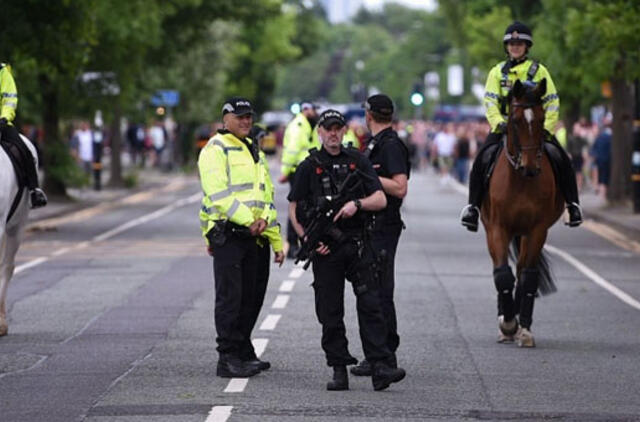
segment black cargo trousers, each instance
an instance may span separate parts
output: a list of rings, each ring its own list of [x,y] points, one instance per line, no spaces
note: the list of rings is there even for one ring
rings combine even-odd
[[[352,283],[353,290],[356,296],[356,305],[360,336],[365,357],[370,363],[386,360],[391,356],[387,343],[387,329],[381,306],[374,266],[373,250],[369,241],[355,238],[344,242],[325,256],[318,255],[313,260],[313,266],[316,315],[322,326],[322,338],[321,343],[329,366],[357,364],[357,360],[349,353],[344,322],[344,300],[345,278]]]

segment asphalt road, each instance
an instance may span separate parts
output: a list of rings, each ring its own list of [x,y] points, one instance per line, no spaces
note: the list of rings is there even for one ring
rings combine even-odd
[[[304,272],[289,261],[281,268],[273,267],[267,297],[253,338],[273,369],[247,380],[218,379],[215,374],[212,265],[199,234],[197,179],[180,180],[134,198],[42,223],[29,233],[18,255],[18,272],[9,288],[9,335],[0,339],[0,422],[85,420],[91,422],[218,421],[553,420],[640,420],[640,262],[638,253],[619,247],[587,228],[569,229],[557,223],[548,239],[559,291],[536,302],[533,328],[538,348],[526,349],[496,343],[495,293],[484,233],[470,234],[456,222],[465,197],[449,185],[441,185],[433,175],[413,174],[404,210],[407,228],[402,235],[397,260],[396,294],[401,342],[397,357],[409,376],[383,392],[373,392],[370,379],[350,377],[351,391],[327,392],[324,387],[331,374],[320,347],[320,326],[314,314],[310,271]],[[351,290],[347,287],[347,327],[352,353],[362,358]],[[285,186],[277,186],[278,208],[283,219]]]

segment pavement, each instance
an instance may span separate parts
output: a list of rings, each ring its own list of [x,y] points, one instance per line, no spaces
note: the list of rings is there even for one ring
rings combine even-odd
[[[585,218],[591,219],[609,226],[636,240],[640,239],[640,213],[634,213],[633,208],[631,203],[619,205],[614,205],[610,204],[604,199],[590,190],[580,193],[581,204]]]

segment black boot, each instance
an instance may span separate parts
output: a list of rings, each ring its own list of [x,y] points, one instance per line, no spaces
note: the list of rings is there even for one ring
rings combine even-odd
[[[327,383],[327,390],[332,391],[341,391],[349,389],[348,376],[346,366],[343,365],[333,366],[334,373],[332,381]]]
[[[373,363],[372,383],[375,391],[380,391],[388,388],[393,383],[401,381],[405,377],[406,373],[402,368],[390,368],[387,363],[382,361]]]
[[[462,211],[460,219],[462,225],[466,227],[469,231],[473,232],[477,232],[478,228],[478,224],[480,212],[479,208],[470,204],[468,204]]]
[[[254,367],[261,371],[269,370],[271,366],[270,362],[261,360],[256,357],[255,357],[251,359],[243,360],[243,361],[246,365]]]
[[[372,374],[372,369],[370,363],[365,359],[364,359],[357,365],[350,368],[350,372],[354,375],[359,376],[371,376]]]
[[[567,205],[567,209],[569,216],[569,221],[565,224],[571,227],[576,227],[580,225],[583,221],[582,212],[580,205],[574,202]]]
[[[32,209],[46,206],[48,201],[46,195],[42,189],[36,187],[30,191],[30,200]]]
[[[217,376],[225,378],[247,378],[257,374],[261,371],[254,366],[248,365],[239,358],[230,354],[221,354],[218,361],[217,368]]]

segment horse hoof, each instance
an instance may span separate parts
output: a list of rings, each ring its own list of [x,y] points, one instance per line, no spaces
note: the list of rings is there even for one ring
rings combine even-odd
[[[499,332],[498,336],[497,343],[504,344],[513,343],[515,340],[514,336],[508,336],[504,334],[501,332]]]
[[[518,322],[516,318],[514,318],[510,321],[504,321],[504,316],[500,315],[498,318],[500,331],[505,337],[509,337],[513,338],[513,337],[517,332],[519,327]]]
[[[517,343],[519,347],[527,348],[531,348],[535,347],[535,341],[533,336],[531,332],[526,328],[521,328],[517,335]]]

